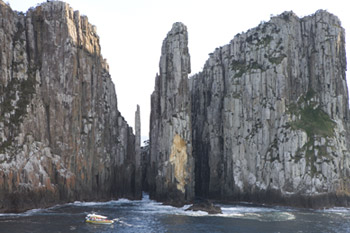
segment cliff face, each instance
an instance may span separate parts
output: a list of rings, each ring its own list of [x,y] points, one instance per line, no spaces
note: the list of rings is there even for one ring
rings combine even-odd
[[[217,49],[211,54],[202,71],[191,79],[193,152],[195,160],[196,194],[201,196],[224,199],[278,203],[314,207],[334,205],[348,205],[350,192],[350,162],[348,130],[349,121],[348,96],[345,73],[346,65],[344,31],[338,18],[326,11],[318,11],[313,15],[301,19],[289,11],[273,18],[268,22],[235,37],[229,44]]]
[[[186,26],[181,23],[175,23],[163,42],[162,53],[160,60],[160,73],[156,78],[155,90],[152,95],[151,100],[150,139],[150,169],[148,169],[148,179],[149,190],[151,197],[160,200],[180,204],[192,199],[194,196],[194,164],[192,156],[191,113],[190,91],[188,80],[188,73],[190,73],[190,58],[188,50],[188,38]]]
[[[171,190],[181,190],[182,181],[177,177],[176,164],[183,164],[180,159],[174,159],[173,150],[181,154],[184,150],[175,146],[186,145],[186,153],[193,156],[193,161],[183,168],[189,177],[195,175],[186,184],[195,185],[195,196],[225,200],[240,200],[264,203],[274,203],[308,207],[319,207],[350,204],[350,190],[349,117],[347,85],[345,76],[346,66],[344,31],[338,18],[325,11],[318,11],[313,15],[299,19],[293,12],[286,12],[255,28],[236,36],[228,45],[218,48],[211,54],[202,71],[185,82],[190,67],[186,66],[188,47],[181,47],[181,38],[185,34],[173,32],[179,24],[175,24],[163,44],[160,71],[152,98],[150,157],[149,166],[154,170],[148,173],[150,190],[156,198]],[[180,37],[180,47],[168,46],[174,44]],[[183,106],[191,106],[191,114]],[[177,187],[169,189],[170,185],[175,183]],[[190,86],[190,96],[186,86]],[[187,42],[187,35],[183,41]],[[187,198],[194,198],[192,194]]]
[[[68,4],[61,2],[48,2],[30,10],[25,14],[12,11],[7,5],[0,1],[0,45],[1,49],[0,68],[0,211],[18,211],[28,208],[47,206],[56,203],[77,200],[107,199],[120,197],[141,198],[141,191],[135,188],[135,182],[141,182],[140,172],[136,172],[135,163],[135,137],[118,110],[115,90],[108,71],[108,66],[100,53],[99,38],[96,33],[96,28],[88,23],[88,19],[70,8]]]

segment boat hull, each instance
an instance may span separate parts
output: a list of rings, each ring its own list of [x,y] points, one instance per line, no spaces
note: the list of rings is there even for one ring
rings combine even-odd
[[[102,220],[98,221],[92,220],[86,220],[87,223],[97,224],[108,225],[112,224],[114,221],[112,220]]]

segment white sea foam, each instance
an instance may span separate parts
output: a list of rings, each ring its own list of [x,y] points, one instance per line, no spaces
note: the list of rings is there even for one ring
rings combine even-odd
[[[23,213],[25,215],[32,215],[43,211],[45,209],[32,209],[30,210],[29,210]]]
[[[236,218],[254,219],[260,221],[286,221],[296,219],[292,211],[274,208],[264,207],[237,206],[221,205],[222,214],[209,214],[203,211],[185,211],[192,205],[187,205],[183,207],[179,208],[174,207],[150,200],[147,195],[140,203],[142,207],[138,211],[145,214],[150,213],[156,214],[179,215],[195,217],[211,216],[215,217]]]
[[[60,207],[69,206],[89,207],[98,206],[110,206],[114,208],[126,208],[132,211],[142,214],[149,214],[170,215],[198,217],[220,217],[229,218],[252,219],[260,221],[286,221],[295,219],[295,217],[292,210],[282,208],[247,206],[248,205],[240,206],[221,205],[222,214],[209,214],[203,211],[185,211],[192,205],[186,205],[180,208],[162,204],[162,203],[150,200],[148,195],[144,195],[143,200],[133,201],[122,199],[105,202],[83,202],[77,201],[73,203],[69,203],[64,205],[57,205],[48,209],[33,209],[21,214],[0,214],[0,216],[28,216],[37,214],[43,211],[53,210]],[[350,211],[349,209],[341,208],[335,208],[323,211],[336,212],[345,212]]]
[[[147,199],[143,199],[142,203],[142,207],[139,211],[143,213],[151,213],[173,215],[179,215],[195,217],[211,216],[216,217],[235,218],[252,219],[260,221],[268,222],[277,221],[287,221],[295,219],[295,215],[294,215],[292,210],[287,210],[274,208],[264,207],[237,206],[231,206],[225,205],[221,206],[223,214],[209,214],[203,211],[187,211],[185,210],[191,206],[189,205],[179,208],[174,207],[166,205]]]
[[[45,210],[46,209],[32,209],[25,212],[21,213],[0,213],[0,217],[5,216],[3,217],[10,216],[30,216],[36,214]]]
[[[278,210],[273,208],[261,207],[252,207],[240,206],[230,207],[222,206],[221,208],[223,212],[230,212],[245,213],[249,213],[266,212],[277,212]]]
[[[333,207],[335,208],[325,209],[320,211],[322,212],[337,213],[346,213],[350,214],[350,208],[340,207]]]
[[[81,206],[90,206],[103,205],[107,205],[110,203],[102,202],[85,202],[75,201],[77,202],[66,204],[66,205]]]
[[[223,217],[230,218],[251,219],[259,221],[269,222],[276,221],[286,221],[295,219],[295,217],[293,213],[273,208],[261,207],[256,207],[238,206],[230,207],[226,206],[222,206],[221,208],[223,213],[214,215],[213,216]]]
[[[0,213],[0,217],[6,216],[4,217],[9,216],[15,216],[20,214],[8,213]]]
[[[69,203],[64,205],[82,206],[87,206],[85,207],[92,206],[106,206],[115,204],[130,203],[134,202],[126,199],[118,199],[120,200],[115,200],[104,202],[86,202],[76,201],[73,203]]]
[[[334,214],[339,216],[344,217],[348,219],[350,218],[350,208],[340,207],[335,207],[333,208],[321,210],[317,211],[319,212],[327,214]]]

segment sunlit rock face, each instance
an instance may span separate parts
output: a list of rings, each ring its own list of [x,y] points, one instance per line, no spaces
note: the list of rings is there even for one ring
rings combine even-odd
[[[135,182],[141,182],[140,172],[135,172],[135,137],[118,110],[115,89],[109,74],[108,65],[101,55],[99,41],[95,27],[89,24],[86,16],[82,16],[63,2],[48,2],[31,9],[25,14],[13,11],[0,0],[0,45],[1,49],[0,68],[0,211],[20,211],[25,209],[45,206],[57,203],[78,200],[102,200],[121,197],[141,198],[141,191],[135,187]]]
[[[301,18],[290,12],[286,12],[244,33],[236,35],[228,45],[218,48],[211,54],[202,71],[191,78],[192,124],[192,145],[195,162],[196,195],[213,198],[274,203],[312,207],[339,205],[349,205],[350,185],[349,177],[350,173],[348,94],[345,74],[346,64],[344,31],[338,18],[325,11],[318,11],[313,15]]]
[[[169,202],[175,205],[180,205],[191,200],[194,196],[194,164],[192,155],[191,112],[190,91],[188,79],[188,75],[190,72],[190,56],[188,50],[188,38],[187,29],[185,25],[181,23],[175,23],[163,42],[162,53],[160,60],[160,73],[156,78],[155,89],[152,95],[151,100],[150,139],[150,152],[149,167],[147,175],[149,190],[151,197],[159,200]]]

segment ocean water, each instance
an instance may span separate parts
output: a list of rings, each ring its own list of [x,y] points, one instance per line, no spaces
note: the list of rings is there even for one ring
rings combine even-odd
[[[150,200],[147,194],[143,199],[139,201],[131,201],[123,199],[117,201],[101,202],[78,202],[62,205],[55,206],[47,209],[34,209],[21,214],[0,214],[0,232],[3,233],[49,233],[58,233],[81,232],[85,233],[134,232],[179,232],[183,233],[190,232],[236,232],[253,233],[257,232],[261,233],[266,232],[341,232],[350,232],[350,209],[346,208],[337,208],[322,210],[310,210],[282,207],[274,207],[260,206],[248,204],[230,205],[220,205],[224,214],[209,215],[205,212],[184,211],[188,206],[177,208],[169,206]],[[92,212],[106,216],[110,219],[116,219],[115,223],[111,225],[96,225],[83,222],[86,215]]]

